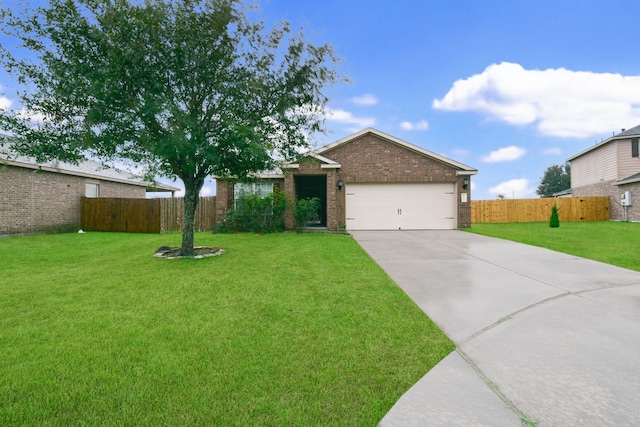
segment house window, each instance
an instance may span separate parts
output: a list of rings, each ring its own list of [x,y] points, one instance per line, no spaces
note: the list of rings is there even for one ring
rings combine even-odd
[[[85,186],[85,197],[90,198],[95,198],[99,197],[99,184],[90,183],[86,183]]]
[[[631,142],[632,152],[632,157],[639,157],[639,138],[633,138]]]
[[[253,195],[257,195],[260,197],[264,197],[272,193],[273,193],[273,183],[236,183],[234,186],[234,193],[235,197],[234,204],[237,209],[237,201],[244,196]]]

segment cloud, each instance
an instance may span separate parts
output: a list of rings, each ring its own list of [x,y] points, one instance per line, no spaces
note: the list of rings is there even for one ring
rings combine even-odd
[[[12,101],[9,99],[3,96],[0,96],[0,110],[4,110],[8,109],[12,105]]]
[[[325,113],[325,116],[327,120],[348,124],[355,125],[359,128],[364,128],[373,126],[376,122],[375,118],[369,117],[356,117],[350,112],[344,110],[336,109],[330,109],[328,108]]]
[[[542,151],[543,154],[548,155],[562,155],[563,153],[561,149],[556,147],[552,147],[554,148],[549,148]]]
[[[508,146],[510,147],[501,148],[497,150],[490,152],[490,154],[482,158],[482,161],[488,163],[493,163],[511,161],[517,160],[526,154],[526,150],[515,146]]]
[[[535,188],[528,187],[530,182],[528,179],[514,179],[507,181],[503,182],[489,189],[489,193],[496,195],[503,195],[507,198],[523,198],[530,197],[535,195]]]
[[[414,130],[427,130],[429,126],[428,122],[424,120],[420,120],[419,122],[413,123],[412,123],[408,121],[403,121],[400,123],[400,127],[405,130],[411,131]]]
[[[582,138],[605,134],[617,129],[634,126],[640,122],[640,76],[624,76],[619,74],[569,70],[562,68],[539,70],[526,70],[519,64],[504,62],[489,66],[480,74],[456,81],[444,97],[433,101],[433,108],[448,111],[472,111],[513,125],[535,124],[541,133],[548,136]]]
[[[364,95],[357,97],[352,98],[351,101],[356,104],[358,105],[365,106],[370,106],[377,105],[379,101],[378,101],[377,97],[371,94],[364,94]]]

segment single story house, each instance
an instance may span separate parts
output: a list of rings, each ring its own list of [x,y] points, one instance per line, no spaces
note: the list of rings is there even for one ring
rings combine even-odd
[[[471,223],[471,176],[477,174],[476,169],[371,128],[367,128],[338,141],[301,155],[297,160],[281,165],[282,173],[259,175],[257,182],[244,183],[229,179],[217,178],[216,212],[218,220],[224,218],[226,211],[234,206],[234,198],[237,193],[257,192],[263,194],[273,191],[273,186],[277,187],[293,200],[315,197],[321,200],[320,219],[317,225],[331,231],[354,230],[447,229],[468,228]],[[293,216],[290,212],[285,219],[285,228],[294,228]]]
[[[160,191],[173,193],[179,189],[171,186],[151,184],[136,176],[114,168],[110,168],[90,160],[86,160],[76,165],[70,163],[53,161],[38,164],[33,158],[8,153],[0,143],[0,152],[11,154],[6,158],[0,158],[0,235],[76,231],[80,228],[81,218],[81,197],[145,198],[147,191],[153,192]]]
[[[621,132],[571,157],[567,160],[571,165],[571,192],[573,197],[590,196],[610,196],[610,211],[612,220],[619,220],[640,221],[640,152],[639,148],[640,132],[640,125]],[[625,197],[625,203],[621,200]]]

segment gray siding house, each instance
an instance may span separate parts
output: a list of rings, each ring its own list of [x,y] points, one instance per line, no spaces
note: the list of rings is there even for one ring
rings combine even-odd
[[[611,220],[618,220],[640,221],[640,154],[639,150],[640,130],[640,125],[621,132],[571,157],[567,160],[571,165],[571,188],[573,196],[610,196],[610,204]],[[630,196],[630,206],[624,206],[621,202],[624,194]]]

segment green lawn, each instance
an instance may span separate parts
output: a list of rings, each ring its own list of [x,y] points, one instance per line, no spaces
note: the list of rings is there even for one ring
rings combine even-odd
[[[534,245],[630,269],[640,271],[640,223],[618,222],[562,222],[559,228],[550,228],[548,223],[519,223],[497,224],[474,224],[468,231],[476,233]]]
[[[224,235],[197,233],[196,244],[222,246],[227,250],[223,256],[196,260],[162,260],[151,257],[157,246],[178,246],[180,234],[159,235],[86,233],[0,239],[0,425],[376,425],[400,396],[455,347],[349,236],[324,234]]]

